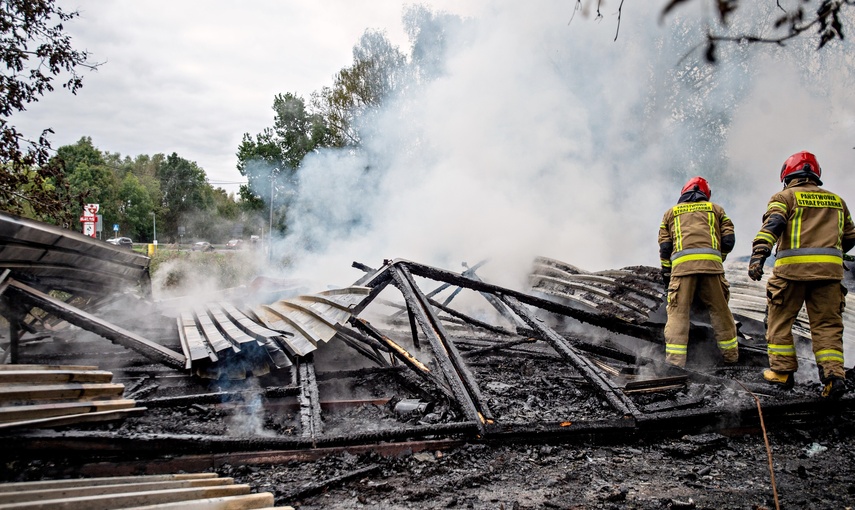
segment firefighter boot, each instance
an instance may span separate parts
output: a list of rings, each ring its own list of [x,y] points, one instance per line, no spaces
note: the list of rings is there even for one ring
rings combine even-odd
[[[846,384],[843,378],[833,374],[833,372],[822,366],[818,366],[820,381],[822,385],[821,396],[823,399],[835,400],[839,399],[847,390]]]
[[[765,381],[773,385],[789,390],[794,387],[794,377],[792,372],[778,372],[771,369],[767,369],[763,371],[763,377]]]
[[[831,400],[838,400],[847,390],[844,379],[836,377],[828,379],[823,383],[823,387],[821,393],[821,397]]]

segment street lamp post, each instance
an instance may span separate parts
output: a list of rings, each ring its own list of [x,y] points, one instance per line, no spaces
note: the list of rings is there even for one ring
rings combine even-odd
[[[156,250],[157,245],[156,226],[156,213],[152,211],[151,213],[153,218],[153,244]]]
[[[274,183],[274,170],[279,170],[276,168],[271,170],[271,180],[270,184],[271,188],[270,207],[269,222],[269,229],[268,234],[269,238],[268,247],[268,261],[272,261],[272,245],[273,247],[272,238],[272,229],[273,213],[274,191],[275,190]]]

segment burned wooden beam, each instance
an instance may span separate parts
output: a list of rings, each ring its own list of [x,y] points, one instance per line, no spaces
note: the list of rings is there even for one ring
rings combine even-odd
[[[362,338],[357,339],[358,336],[342,328],[337,334],[339,339],[347,345],[368,359],[381,366],[390,366],[390,362],[379,353],[376,346],[369,342],[365,342]]]
[[[148,408],[161,408],[177,406],[187,406],[195,404],[217,404],[256,397],[257,392],[251,391],[220,391],[216,392],[191,395],[183,395],[167,397],[159,397],[146,400],[139,400],[138,403]],[[283,387],[275,387],[265,388],[263,391],[265,398],[277,398],[298,396],[302,390],[297,386],[285,386]]]
[[[148,340],[70,305],[28,286],[14,280],[10,280],[7,292],[14,294],[16,298],[62,318],[68,322],[84,329],[100,335],[118,344],[138,352],[152,359],[177,368],[184,368],[185,357],[164,346]]]
[[[429,303],[439,309],[472,325],[503,335],[514,335],[515,333],[500,327],[489,324],[471,317],[451,308],[432,299],[428,298]]]
[[[301,391],[298,397],[300,405],[301,427],[301,436],[313,441],[324,432],[321,417],[320,399],[317,381],[315,375],[314,365],[311,356],[300,360],[298,369],[299,373],[299,379]]]
[[[469,351],[463,354],[464,357],[472,357],[498,351],[518,345],[534,343],[538,341],[536,338],[530,338],[530,337],[513,341],[509,341],[491,346]]]
[[[435,358],[440,366],[454,393],[457,401],[469,419],[478,423],[482,433],[485,432],[487,421],[492,419],[478,388],[456,348],[448,342],[443,326],[431,309],[429,304],[415,285],[406,269],[396,265],[390,269],[395,283],[414,312],[423,332],[430,342]]]
[[[138,433],[131,436],[119,436],[109,431],[33,431],[16,435],[16,441],[4,445],[4,452],[41,452],[47,456],[62,457],[69,455],[78,457],[83,450],[89,454],[111,452],[125,460],[130,452],[141,458],[151,458],[166,454],[199,453],[204,454],[269,450],[294,450],[365,444],[380,441],[398,441],[437,437],[464,436],[474,438],[478,433],[478,426],[473,422],[456,422],[443,424],[414,426],[338,435],[326,435],[314,438],[289,437],[281,436],[237,437],[213,435],[157,434]]]
[[[582,322],[588,323],[608,330],[613,332],[646,339],[662,340],[662,332],[659,327],[653,327],[628,323],[610,316],[597,314],[576,309],[565,305],[494,285],[445,270],[408,261],[403,260],[399,262],[405,264],[413,274],[430,279],[452,283],[459,286],[487,294],[493,297],[500,295],[513,297],[523,303],[532,306],[554,313],[570,317]]]
[[[593,386],[600,395],[607,399],[614,408],[626,415],[639,416],[641,413],[630,399],[624,395],[608,377],[603,376],[589,360],[579,355],[575,348],[553,330],[536,319],[514,297],[502,295],[501,299],[505,303],[531,327],[539,332],[544,339],[549,342],[558,353],[572,364]]]
[[[379,464],[373,464],[368,466],[331,478],[320,481],[311,482],[295,490],[288,493],[283,499],[290,502],[314,495],[336,487],[352,480],[359,479],[380,470],[383,467]]]
[[[417,375],[435,387],[445,395],[450,401],[456,401],[455,395],[450,388],[432,373],[430,369],[395,342],[378,331],[365,320],[354,317],[352,317],[350,321],[353,326],[365,332],[387,345],[393,355],[413,371]]]

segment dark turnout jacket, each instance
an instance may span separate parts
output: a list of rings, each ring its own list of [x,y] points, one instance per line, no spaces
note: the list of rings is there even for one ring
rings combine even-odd
[[[677,204],[665,212],[659,231],[658,239],[661,265],[666,272],[670,269],[672,276],[679,276],[702,273],[711,274],[724,274],[722,261],[735,245],[735,236],[733,223],[720,205],[709,202],[702,193],[690,191],[682,195]]]

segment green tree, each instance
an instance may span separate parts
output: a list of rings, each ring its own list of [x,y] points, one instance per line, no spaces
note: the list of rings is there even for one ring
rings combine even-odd
[[[73,195],[79,198],[71,203],[79,218],[84,203],[96,203],[100,205],[100,213],[102,217],[102,228],[107,224],[111,225],[119,220],[118,205],[118,196],[120,180],[116,171],[108,165],[103,153],[95,147],[90,137],[83,137],[74,144],[60,147],[55,158],[64,167],[70,188]],[[79,222],[75,217],[74,225],[75,230],[80,230]]]
[[[213,189],[207,181],[205,171],[195,163],[180,157],[175,153],[171,153],[157,168],[157,176],[160,180],[161,194],[161,208],[158,216],[161,220],[163,234],[158,236],[174,241],[178,236],[178,227],[182,225],[182,221],[192,213],[207,210],[214,207]]]
[[[118,223],[124,235],[138,241],[151,241],[153,233],[153,220],[151,214],[154,210],[154,204],[148,192],[133,173],[128,173],[122,181],[118,194]]]
[[[53,220],[61,224],[67,223],[79,213],[66,203],[71,193],[64,178],[63,168],[50,160],[49,127],[36,137],[19,132],[11,121],[12,116],[54,89],[54,79],[62,75],[65,80],[61,86],[74,94],[82,85],[82,77],[77,73],[80,68],[94,69],[99,65],[87,63],[88,52],[73,49],[70,37],[64,31],[63,24],[77,17],[77,12],[66,12],[55,6],[54,0],[8,0],[0,2],[0,59],[5,65],[0,76],[0,167],[0,208],[16,214],[27,214],[45,220]]]
[[[309,110],[302,98],[294,94],[277,94],[274,100],[274,126],[253,137],[246,133],[238,150],[238,170],[248,179],[248,184],[241,188],[241,200],[246,204],[245,208],[264,215],[270,215],[270,202],[274,202],[276,224],[281,232],[285,227],[284,219],[288,205],[294,196],[296,172],[306,154],[331,145],[330,133],[322,116]],[[258,206],[262,203],[268,204],[262,209]]]
[[[332,87],[324,87],[320,92],[313,95],[313,105],[328,126],[325,138],[328,142],[325,146],[358,146],[361,141],[357,120],[365,116],[367,112],[378,107],[389,97],[403,88],[410,76],[410,71],[406,55],[393,46],[383,32],[367,30],[353,49],[353,61],[352,65],[337,72]]]

